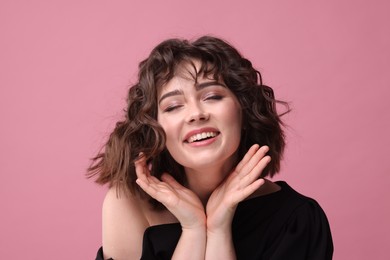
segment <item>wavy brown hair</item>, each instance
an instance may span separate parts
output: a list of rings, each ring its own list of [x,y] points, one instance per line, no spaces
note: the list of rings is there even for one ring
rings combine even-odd
[[[200,62],[200,67],[195,76],[195,81],[199,75],[224,81],[226,85],[235,95],[240,103],[243,114],[243,121],[241,141],[238,153],[240,159],[253,144],[268,145],[270,148],[268,153],[272,159],[263,172],[261,177],[272,176],[280,170],[280,163],[285,145],[285,141],[280,116],[276,110],[276,103],[284,104],[289,112],[288,103],[275,100],[273,89],[263,84],[261,75],[252,65],[250,61],[242,56],[235,48],[221,39],[209,36],[204,36],[192,42],[179,39],[170,39],[161,43],[153,49],[149,57],[139,64],[138,82],[129,89],[128,96],[128,105],[125,118],[117,123],[107,142],[101,151],[93,158],[87,174],[90,177],[97,176],[96,183],[115,185],[133,193],[141,194],[143,193],[135,182],[136,178],[134,163],[142,152],[151,166],[151,174],[159,178],[163,172],[168,172],[179,182],[186,186],[186,181],[183,167],[174,160],[165,147],[166,137],[164,131],[157,121],[157,94],[159,89],[175,76],[178,68],[187,63],[194,65],[194,61]]]

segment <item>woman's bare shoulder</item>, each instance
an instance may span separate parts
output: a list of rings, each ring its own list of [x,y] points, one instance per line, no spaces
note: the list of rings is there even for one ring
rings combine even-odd
[[[115,187],[113,187],[108,190],[103,203],[102,218],[103,249],[105,258],[111,257],[114,259],[140,259],[141,254],[143,234],[146,228],[150,225],[144,211],[146,200],[143,200],[136,195],[126,194],[122,192]]]

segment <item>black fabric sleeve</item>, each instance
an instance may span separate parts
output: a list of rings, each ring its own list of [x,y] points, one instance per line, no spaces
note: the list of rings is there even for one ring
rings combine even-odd
[[[265,252],[265,259],[279,260],[286,259],[294,260],[295,259],[300,260],[304,259],[327,260],[332,259],[333,251],[333,244],[329,224],[325,214],[316,201],[312,200],[303,204],[296,209],[289,218],[275,243]]]
[[[158,260],[157,256],[155,256],[154,249],[154,247],[149,237],[150,235],[150,229],[146,229],[144,233],[142,249],[142,253],[141,260]]]
[[[144,233],[143,242],[142,255],[141,260],[168,260],[172,258],[173,253],[181,235],[181,225],[178,223],[173,223],[171,224],[166,224],[162,225],[152,226],[146,229]]]
[[[141,260],[167,260],[171,259],[175,248],[181,235],[181,227],[179,223],[174,223],[170,224],[166,224],[148,227],[144,233],[143,239]],[[97,253],[96,260],[104,260],[103,253],[103,248],[101,247]]]

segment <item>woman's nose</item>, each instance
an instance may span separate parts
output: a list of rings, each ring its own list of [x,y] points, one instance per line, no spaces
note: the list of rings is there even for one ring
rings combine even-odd
[[[194,105],[190,107],[188,116],[187,121],[187,122],[192,123],[198,121],[207,121],[209,118],[209,113],[207,112],[198,105]]]

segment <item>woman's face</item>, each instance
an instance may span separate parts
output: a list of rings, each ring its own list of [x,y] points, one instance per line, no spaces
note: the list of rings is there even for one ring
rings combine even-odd
[[[199,77],[196,84],[192,77],[188,73],[180,73],[163,86],[158,94],[158,121],[166,133],[166,147],[175,160],[185,168],[198,169],[231,165],[240,143],[242,120],[242,112],[241,107],[236,97],[224,84],[213,79],[203,77]]]

